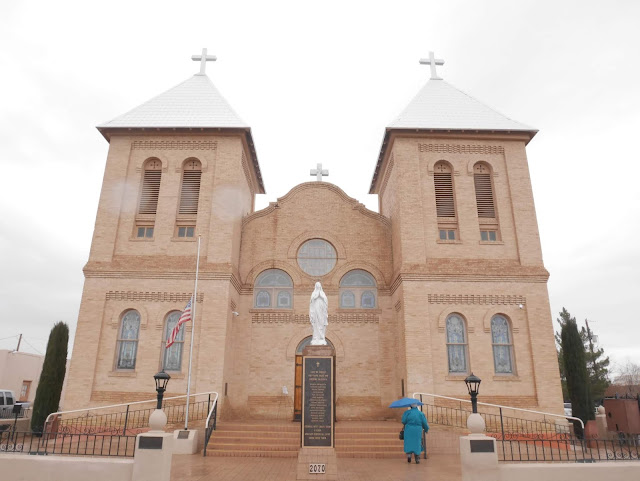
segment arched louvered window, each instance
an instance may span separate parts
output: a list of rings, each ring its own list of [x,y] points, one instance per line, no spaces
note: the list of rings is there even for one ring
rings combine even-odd
[[[456,212],[453,186],[452,167],[447,163],[442,161],[435,164],[434,169],[434,180],[436,203],[437,217],[441,218],[456,218]]]
[[[458,228],[455,199],[453,184],[453,170],[450,164],[444,161],[439,161],[434,166],[434,181],[436,208],[438,227],[438,242],[454,242],[458,240]]]
[[[351,309],[351,308],[372,309],[377,307],[377,291],[375,279],[371,274],[363,270],[358,269],[350,271],[344,275],[340,281],[339,289],[340,299],[340,308]]]
[[[144,164],[143,181],[139,204],[138,213],[141,214],[156,214],[161,180],[162,166],[161,162],[157,159],[150,159]]]
[[[467,353],[467,339],[465,322],[461,316],[457,314],[450,314],[446,320],[446,335],[447,351],[449,372],[455,374],[463,374],[468,372]]]
[[[483,163],[477,163],[474,167],[474,180],[478,218],[496,218],[496,212],[494,200],[494,196],[492,183],[491,172],[488,166]]]
[[[503,315],[495,315],[491,321],[491,331],[495,373],[498,374],[514,374],[513,351],[513,343],[509,321]]]
[[[184,164],[179,207],[179,214],[197,214],[201,179],[201,162],[196,159],[190,159]]]
[[[293,309],[293,282],[290,276],[286,272],[279,269],[269,269],[264,271],[257,277],[254,288],[254,307],[266,309]]]
[[[123,315],[120,328],[118,332],[116,369],[122,369],[131,370],[135,369],[136,360],[140,325],[140,314],[135,310],[128,310]]]
[[[179,311],[172,311],[167,317],[165,323],[164,336],[162,342],[162,349],[164,353],[163,360],[163,369],[167,371],[181,371],[181,365],[184,342],[184,336],[185,326],[183,323],[180,327],[174,342],[169,348],[166,348],[166,342],[177,323],[182,313]]]

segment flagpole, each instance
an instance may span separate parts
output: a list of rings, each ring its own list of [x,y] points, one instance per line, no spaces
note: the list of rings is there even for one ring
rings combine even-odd
[[[188,371],[187,392],[185,418],[185,430],[188,430],[189,409],[190,391],[193,347],[194,343],[195,321],[196,315],[197,293],[197,288],[200,253],[200,246],[201,236],[198,235],[196,270],[194,290],[192,301],[192,318],[191,320],[192,324],[190,349]]]

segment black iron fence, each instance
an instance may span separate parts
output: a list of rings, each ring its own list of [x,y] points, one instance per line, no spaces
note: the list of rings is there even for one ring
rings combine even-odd
[[[46,425],[44,431],[50,433],[77,434],[103,434],[117,436],[135,435],[147,430],[149,426],[149,416],[156,408],[151,401],[148,407],[140,408],[138,404],[127,405],[117,412],[101,414],[97,414],[90,411],[83,415],[68,418],[68,415],[56,416]],[[174,401],[163,402],[163,409],[167,417],[167,424],[173,424],[184,423],[186,407],[184,402],[179,404]],[[189,421],[206,420],[212,401],[210,394],[206,400],[189,402]]]
[[[0,433],[0,454],[9,453],[40,455],[102,456],[133,457],[135,452],[136,436],[131,436],[103,434],[73,434],[63,433],[45,434],[38,436],[30,432],[16,432],[10,430]]]
[[[578,462],[585,463],[611,461],[617,461],[640,460],[640,444],[637,438],[599,439],[579,439],[571,434],[559,434],[554,438],[542,435],[521,435],[510,435],[503,439],[496,438],[498,453],[500,461],[531,462],[539,461],[544,462]]]

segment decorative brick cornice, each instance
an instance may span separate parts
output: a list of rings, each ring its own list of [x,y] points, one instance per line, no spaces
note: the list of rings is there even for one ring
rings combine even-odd
[[[132,142],[131,150],[217,150],[217,142],[209,140],[196,141],[186,140],[136,140]]]
[[[163,292],[158,291],[154,292],[124,291],[107,291],[106,296],[106,300],[126,301],[140,301],[163,302],[187,302],[191,297],[191,293]],[[198,293],[196,299],[198,303],[202,303],[204,299],[204,293]]]
[[[428,303],[433,304],[478,305],[525,305],[526,301],[525,297],[521,295],[485,295],[463,294],[428,294]]]
[[[288,323],[307,325],[310,323],[308,314],[299,314],[283,312],[253,312],[251,321],[255,324],[290,324]],[[359,312],[355,313],[348,313],[330,314],[327,321],[331,324],[342,324],[379,323],[379,315],[376,313],[366,313]]]
[[[504,154],[504,149],[502,146],[480,145],[466,144],[468,145],[444,144],[429,144],[419,143],[418,148],[419,152],[453,153],[464,154],[498,155]]]

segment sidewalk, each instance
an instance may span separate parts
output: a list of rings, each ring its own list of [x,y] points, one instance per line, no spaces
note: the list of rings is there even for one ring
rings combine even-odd
[[[235,457],[203,457],[201,453],[194,455],[173,455],[172,480],[185,481],[295,481],[297,458]],[[422,459],[419,465],[407,463],[404,457],[396,459],[374,459],[338,458],[338,480],[343,481],[435,481],[461,481],[461,472],[459,455],[432,455],[426,460]]]

